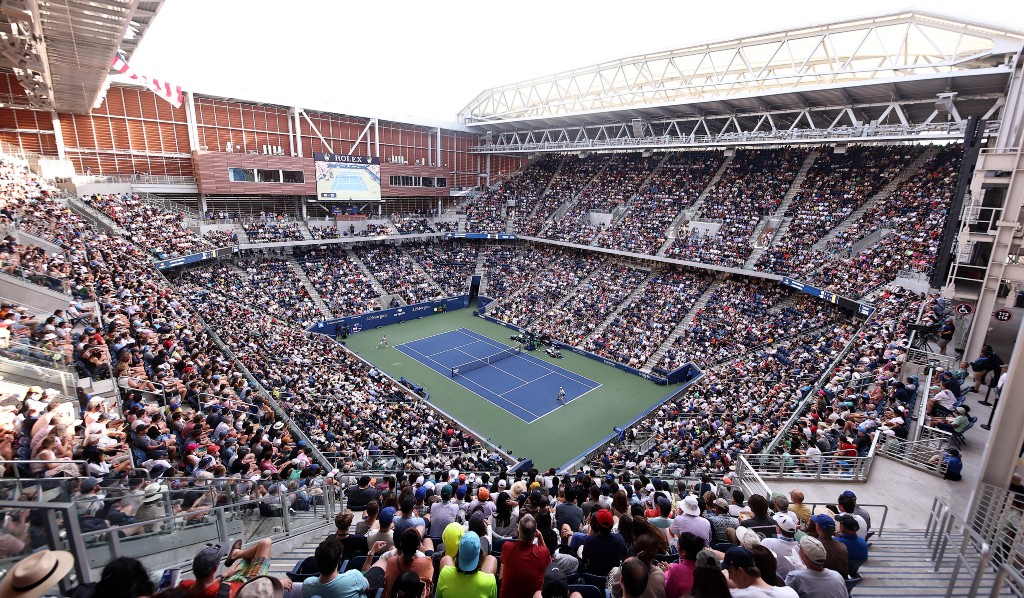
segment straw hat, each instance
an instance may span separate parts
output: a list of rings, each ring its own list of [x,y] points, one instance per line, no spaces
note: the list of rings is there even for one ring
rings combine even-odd
[[[13,566],[0,582],[0,598],[37,598],[46,593],[64,577],[72,568],[74,564],[74,557],[70,552],[42,550],[23,559]]]

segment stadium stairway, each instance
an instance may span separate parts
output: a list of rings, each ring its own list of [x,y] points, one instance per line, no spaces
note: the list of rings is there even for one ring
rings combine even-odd
[[[847,217],[812,246],[812,251],[824,251],[831,242],[842,232],[861,219],[865,213],[876,206],[879,202],[888,197],[900,187],[912,176],[918,172],[925,163],[937,153],[937,148],[932,148],[924,152],[896,177]]]
[[[663,343],[659,347],[641,369],[644,372],[651,372],[653,367],[658,364],[676,340],[682,333],[692,322],[698,311],[706,305],[715,290],[720,284],[721,280],[715,280],[702,294],[695,303],[694,305],[680,321]]]
[[[644,293],[647,287],[654,276],[654,272],[650,272],[646,278],[621,302],[615,308],[584,340],[583,345],[585,348],[590,346],[590,342],[594,339],[602,335],[609,325],[617,318],[620,313],[638,297]]]
[[[858,570],[863,580],[850,594],[855,598],[889,598],[946,597],[955,564],[955,549],[960,543],[959,537],[951,535],[950,544],[936,570],[936,563],[932,561],[933,549],[929,548],[924,530],[893,530],[872,538],[868,561]],[[961,569],[951,596],[973,596],[972,591],[976,591],[978,596],[990,595],[995,576],[993,572],[983,574],[976,590],[971,588],[971,575]]]
[[[613,219],[607,229],[613,229],[622,221],[631,210],[634,201],[645,188],[649,185],[652,178],[658,173],[662,166],[669,157],[669,153],[666,151],[660,160],[641,182],[638,186],[636,191],[625,204],[624,209],[617,216],[613,216]],[[600,237],[600,232],[598,231],[591,240],[589,244],[596,247]]]
[[[308,278],[305,272],[296,260],[294,256],[288,255],[286,261],[288,267],[302,283],[304,287],[316,306],[326,318],[331,318],[335,317],[318,291]]]
[[[538,200],[546,195],[554,181],[560,174],[566,159],[564,154],[560,159],[558,165],[542,191],[533,200],[533,205],[529,213],[524,220],[524,222],[534,217],[541,202]]]
[[[375,278],[366,265],[351,248],[346,248],[346,252],[347,258],[353,262],[364,274],[374,290],[378,295],[381,305],[384,306],[388,305],[391,297],[376,278]],[[460,221],[460,227],[462,226],[461,219]]]
[[[605,160],[601,166],[585,184],[583,184],[575,194],[556,208],[544,223],[538,236],[543,237],[545,232],[555,221],[559,220],[571,211],[578,201],[581,195],[593,182],[599,178],[602,174],[611,164],[612,160]]]
[[[440,294],[437,296],[444,296],[445,292],[441,286],[436,281],[410,254],[408,258],[410,262],[413,266],[414,270],[423,276],[435,289]]]
[[[666,231],[667,240],[655,255],[664,256],[676,237],[676,231],[688,213],[695,212],[703,203],[706,197],[715,187],[720,180],[729,165],[734,160],[735,153],[725,159],[705,188],[692,205],[688,207],[683,206]]]

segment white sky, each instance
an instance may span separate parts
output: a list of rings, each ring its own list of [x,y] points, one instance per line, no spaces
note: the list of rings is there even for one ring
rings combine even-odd
[[[526,0],[387,0],[380,2],[353,2],[346,0],[167,0],[133,58],[132,65],[142,73],[182,85],[184,89],[210,94],[401,120],[456,120],[457,113],[483,89],[641,53],[904,9],[891,1],[874,0],[840,3],[827,0],[624,1]],[[920,7],[925,11],[1024,31],[1024,10],[1014,9],[1012,0],[929,0]]]

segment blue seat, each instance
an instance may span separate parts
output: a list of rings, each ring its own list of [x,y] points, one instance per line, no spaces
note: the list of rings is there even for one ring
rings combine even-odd
[[[568,586],[568,591],[570,595],[574,592],[579,592],[583,598],[605,598],[605,590],[592,585],[584,584],[573,584]]]
[[[579,573],[579,583],[594,586],[602,589],[602,593],[607,584],[607,577],[599,575],[587,573]]]
[[[954,446],[958,448],[966,444],[965,433],[969,430],[978,422],[978,416],[971,416],[969,419],[969,425],[961,432],[952,432],[951,441]]]
[[[357,570],[361,570],[364,564],[366,559],[366,555],[356,555],[349,560],[345,567],[344,571]]]
[[[291,571],[286,572],[286,576],[294,583],[302,583],[308,577],[319,576],[320,572],[314,557],[310,556],[297,562]]]

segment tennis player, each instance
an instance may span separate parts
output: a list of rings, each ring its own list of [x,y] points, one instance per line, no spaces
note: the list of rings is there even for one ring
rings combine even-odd
[[[378,349],[383,348],[387,348],[388,346],[388,339],[387,335],[384,335],[379,342],[376,348]]]
[[[560,386],[558,391],[557,400],[561,405],[565,405],[565,393],[566,395],[564,388]]]

